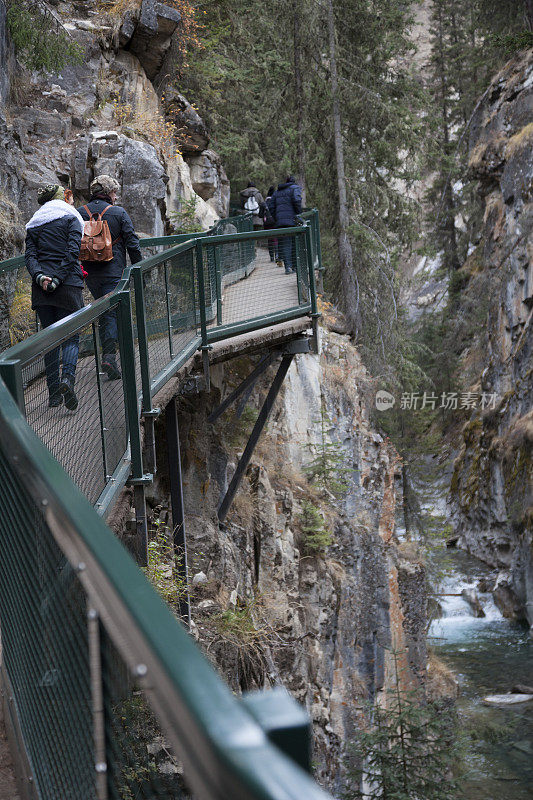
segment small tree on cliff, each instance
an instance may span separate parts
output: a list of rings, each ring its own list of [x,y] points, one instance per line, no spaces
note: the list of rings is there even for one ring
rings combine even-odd
[[[451,773],[452,766],[457,759],[457,747],[454,732],[454,718],[449,708],[426,702],[421,690],[402,690],[398,678],[398,664],[395,656],[396,674],[396,687],[387,692],[386,706],[376,705],[372,710],[372,727],[367,731],[362,732],[352,747],[352,753],[361,766],[350,773],[356,785],[346,795],[351,800],[363,797],[367,800],[456,800],[458,789]]]

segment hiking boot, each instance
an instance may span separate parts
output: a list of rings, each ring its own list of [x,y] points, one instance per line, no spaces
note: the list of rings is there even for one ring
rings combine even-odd
[[[283,260],[279,259],[277,259],[276,262],[276,266],[281,267],[285,266]]]
[[[116,362],[114,355],[106,355],[104,354],[101,365],[103,371],[107,374],[108,380],[121,380],[121,374]]]
[[[48,407],[53,408],[60,406],[63,402],[63,397],[58,384],[58,386],[49,392],[49,396]]]
[[[67,374],[63,376],[60,385],[60,391],[63,395],[66,408],[73,411],[77,410],[78,404],[78,400],[74,391],[74,378]]]

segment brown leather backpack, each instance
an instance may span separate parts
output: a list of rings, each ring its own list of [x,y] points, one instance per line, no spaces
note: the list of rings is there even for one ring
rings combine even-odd
[[[85,204],[83,207],[89,215],[89,220],[84,221],[84,228],[81,242],[80,261],[88,261],[107,262],[112,260],[113,256],[113,242],[107,220],[102,219],[106,211],[113,206],[109,205],[98,215],[93,215]]]

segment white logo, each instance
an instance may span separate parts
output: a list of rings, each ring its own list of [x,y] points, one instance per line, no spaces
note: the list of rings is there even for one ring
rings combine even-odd
[[[375,404],[377,410],[382,411],[388,410],[388,409],[393,407],[395,403],[395,399],[393,395],[388,392],[384,390],[380,390],[376,393]]]

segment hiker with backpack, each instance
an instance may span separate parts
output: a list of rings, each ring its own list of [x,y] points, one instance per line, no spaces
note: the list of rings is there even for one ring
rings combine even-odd
[[[73,206],[65,201],[65,189],[57,184],[40,187],[37,193],[37,200],[40,207],[26,225],[25,264],[32,278],[32,289],[31,306],[36,312],[42,327],[46,328],[83,307],[83,280],[80,262],[80,251],[83,223],[80,215]],[[79,404],[74,389],[76,368],[79,349],[79,334],[74,335],[44,356],[45,370],[50,408],[58,407],[64,402],[67,409],[75,411]]]
[[[90,183],[91,200],[78,210],[84,221],[84,230],[81,246],[81,255],[82,265],[87,273],[86,283],[94,299],[98,299],[113,291],[120,281],[126,265],[126,251],[133,265],[142,259],[139,241],[130,218],[124,208],[115,204],[120,188],[118,181],[108,175],[100,175]],[[116,311],[114,310],[102,316],[99,323],[99,333],[102,350],[102,368],[110,380],[117,380],[122,377],[116,361],[116,349],[118,338]]]
[[[273,194],[271,202],[271,210],[277,228],[292,227],[297,224],[297,216],[302,213],[302,195],[300,186],[296,182],[295,176],[289,175],[284,183],[279,184],[277,191]],[[295,270],[296,265],[295,256],[295,236],[280,236],[278,240],[279,257],[283,261],[286,274],[292,274]]]
[[[244,211],[252,214],[252,220],[254,229],[259,229],[263,227],[264,201],[263,197],[260,192],[252,181],[248,181],[248,187],[240,192],[241,207]]]

